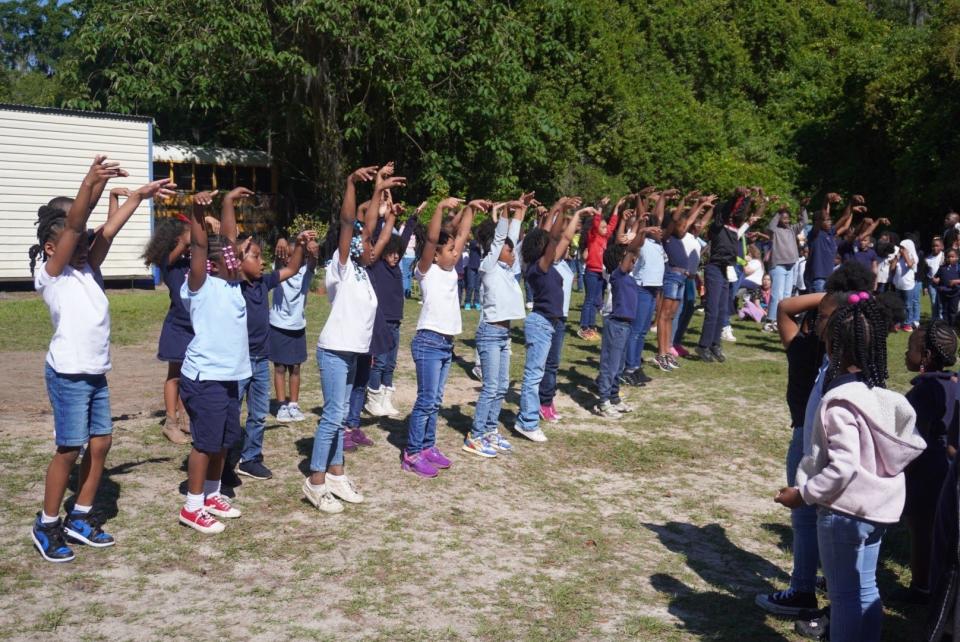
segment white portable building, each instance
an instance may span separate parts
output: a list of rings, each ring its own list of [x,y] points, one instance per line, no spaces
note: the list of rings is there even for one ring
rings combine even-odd
[[[129,177],[111,180],[89,220],[88,227],[93,228],[106,221],[109,187],[138,187],[152,180],[152,140],[153,120],[149,117],[4,104],[0,103],[0,288],[3,282],[30,280],[27,249],[37,242],[35,223],[38,208],[57,196],[74,196],[95,155],[104,154],[129,172]],[[115,240],[102,269],[104,279],[150,279],[152,274],[140,256],[151,235],[153,224],[152,201],[144,201]]]

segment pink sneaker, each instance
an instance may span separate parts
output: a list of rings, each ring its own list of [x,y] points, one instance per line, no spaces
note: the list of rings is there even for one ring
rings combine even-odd
[[[676,354],[673,355],[681,358],[685,358],[689,356],[689,351],[685,349],[681,344],[677,344],[672,347]]]
[[[424,452],[410,456],[406,451],[403,451],[401,466],[403,471],[413,472],[421,477],[430,478],[434,478],[438,476],[438,470],[427,460]]]
[[[674,347],[672,347],[668,350],[668,354],[676,358],[680,356],[678,350]]]
[[[361,428],[357,427],[351,431],[351,441],[358,446],[373,446],[374,444],[373,440],[364,433]]]
[[[541,405],[539,409],[540,416],[542,420],[553,423],[557,421],[555,413],[551,405]]]
[[[352,452],[356,451],[358,447],[353,438],[353,430],[344,429],[343,442],[343,450],[346,452]]]
[[[556,408],[555,402],[551,402],[550,408],[552,415],[554,423],[555,422],[561,421],[563,418],[558,412]]]
[[[451,461],[443,455],[439,449],[434,445],[422,453],[433,466],[438,469],[448,469],[451,465]]]

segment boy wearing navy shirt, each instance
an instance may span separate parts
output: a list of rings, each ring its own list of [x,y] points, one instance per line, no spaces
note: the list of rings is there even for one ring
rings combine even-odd
[[[600,365],[597,381],[599,393],[597,413],[606,418],[618,418],[624,413],[631,412],[632,408],[622,401],[619,394],[619,376],[625,367],[626,349],[632,324],[637,312],[638,298],[638,286],[631,273],[639,253],[639,249],[645,238],[646,229],[638,230],[639,218],[634,227],[635,236],[629,245],[614,244],[608,247],[603,256],[604,266],[610,274],[612,309],[603,326]]]

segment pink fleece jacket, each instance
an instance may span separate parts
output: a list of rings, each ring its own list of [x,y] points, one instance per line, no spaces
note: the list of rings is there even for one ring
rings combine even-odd
[[[864,382],[852,381],[833,388],[824,395],[818,408],[813,430],[811,452],[804,457],[798,469],[797,483],[804,501],[808,504],[818,504],[846,514],[879,523],[891,524],[899,521],[905,502],[905,480],[903,471],[910,462],[922,453],[926,445],[915,426],[916,413],[903,395],[881,388],[869,388]]]

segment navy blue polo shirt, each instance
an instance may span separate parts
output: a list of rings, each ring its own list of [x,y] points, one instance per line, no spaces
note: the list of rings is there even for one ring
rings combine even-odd
[[[549,319],[555,319],[563,316],[563,283],[561,274],[552,266],[545,272],[540,269],[539,262],[534,262],[527,268],[526,279],[527,284],[531,289],[534,304],[533,311]]]
[[[837,248],[836,233],[834,229],[825,231],[814,228],[815,233],[810,240],[810,252],[807,263],[806,269],[810,279],[826,279],[834,271]]]
[[[630,273],[622,271],[619,265],[610,276],[610,280],[612,299],[612,306],[611,317],[620,320],[631,321],[635,318],[638,304],[638,287],[636,281]]]
[[[264,275],[258,280],[250,282],[245,280],[240,283],[241,291],[246,303],[249,352],[251,357],[269,358],[269,311],[270,307],[269,292],[280,283],[279,272],[274,271]]]

